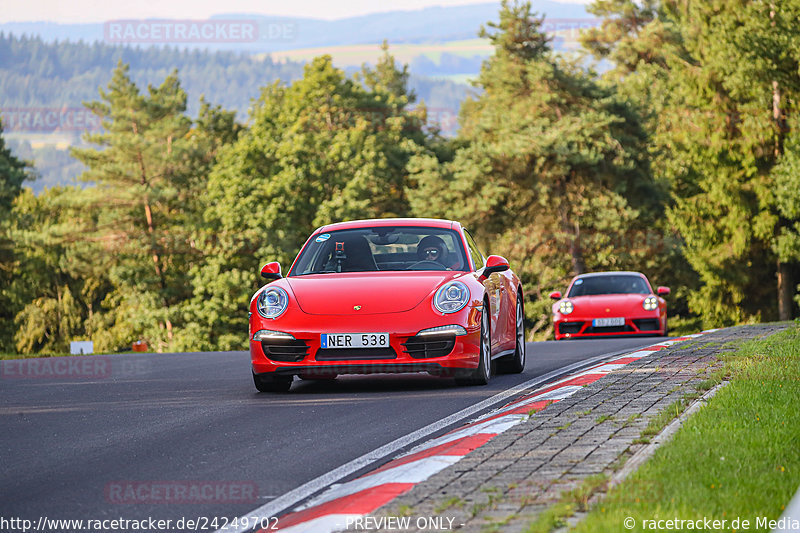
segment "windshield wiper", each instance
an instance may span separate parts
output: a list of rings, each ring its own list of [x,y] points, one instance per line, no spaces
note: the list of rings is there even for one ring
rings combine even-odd
[[[334,270],[319,270],[321,271],[316,271],[306,272],[298,274],[293,274],[292,277],[296,277],[310,275],[321,274],[336,273],[336,271]]]

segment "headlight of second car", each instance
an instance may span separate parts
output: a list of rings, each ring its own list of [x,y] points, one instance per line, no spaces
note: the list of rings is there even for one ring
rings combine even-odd
[[[285,290],[279,287],[271,287],[261,292],[258,297],[256,303],[256,307],[259,314],[264,318],[273,319],[281,315],[286,309],[288,305],[288,295]]]
[[[645,299],[642,304],[643,308],[647,311],[652,311],[658,308],[658,301],[656,297],[651,295],[646,298]]]
[[[573,312],[574,308],[574,304],[568,300],[562,300],[559,304],[559,312],[564,315],[567,315]]]
[[[468,303],[470,296],[469,288],[463,283],[458,281],[453,281],[444,285],[437,290],[434,296],[433,303],[435,308],[439,311],[446,314],[456,312],[462,309]]]

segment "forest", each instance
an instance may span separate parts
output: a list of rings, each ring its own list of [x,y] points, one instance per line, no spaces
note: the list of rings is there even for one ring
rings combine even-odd
[[[261,88],[278,80],[288,84],[302,76],[303,63],[290,61],[275,61],[267,54],[253,55],[241,52],[186,49],[170,46],[152,47],[64,41],[48,42],[39,37],[0,33],[0,118],[4,119],[8,146],[18,158],[34,162],[36,179],[27,184],[37,193],[48,187],[75,183],[84,166],[70,155],[66,145],[83,146],[81,135],[83,129],[68,119],[75,115],[94,129],[100,124],[81,105],[97,97],[99,87],[107,85],[110,74],[119,61],[129,65],[131,80],[143,89],[154,80],[162,80],[175,69],[179,69],[181,86],[187,94],[187,113],[195,116],[202,104],[201,98],[235,111],[238,120],[245,121],[252,101],[258,97]],[[468,85],[425,75],[429,68],[415,68],[417,75],[409,76],[409,89],[417,95],[417,100],[438,111],[438,121],[453,134],[456,128],[456,116],[460,103],[471,89]],[[38,122],[43,116],[53,119]]]
[[[280,261],[286,269],[309,233],[322,224],[349,219],[400,216],[438,217],[463,221],[485,252],[506,256],[524,283],[528,329],[532,339],[552,338],[548,292],[562,289],[573,275],[596,270],[639,270],[655,284],[670,286],[670,328],[676,332],[762,321],[788,320],[798,315],[800,267],[800,0],[776,3],[727,0],[712,2],[597,0],[586,8],[604,23],[582,35],[583,59],[557,55],[530,3],[506,0],[496,18],[479,30],[494,45],[495,54],[483,63],[474,94],[461,104],[458,136],[451,138],[426,125],[428,110],[409,87],[409,67],[398,65],[385,45],[381,61],[351,74],[335,68],[329,55],[316,58],[290,83],[274,81],[262,85],[245,123],[209,93],[191,113],[181,71],[166,71],[160,84],[141,88],[131,74],[133,66],[122,57],[96,97],[84,105],[104,124],[70,152],[86,169],[80,178],[87,185],[50,187],[36,196],[25,182],[36,170],[13,155],[0,137],[0,351],[24,354],[64,353],[72,340],[92,340],[98,352],[126,351],[139,339],[158,352],[245,349],[247,345],[247,306],[265,262]],[[587,58],[613,65],[601,74],[587,66]]]

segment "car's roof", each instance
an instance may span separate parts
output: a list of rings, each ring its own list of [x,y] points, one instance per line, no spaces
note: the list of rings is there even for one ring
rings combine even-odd
[[[442,228],[456,229],[460,228],[460,223],[450,220],[423,218],[385,218],[383,219],[374,219],[356,220],[336,223],[323,226],[317,229],[314,233],[325,231],[332,231],[348,229],[354,229],[370,227],[391,226],[412,226]]]
[[[641,272],[629,271],[608,271],[606,272],[596,272],[581,274],[575,277],[575,279],[581,278],[592,277],[597,277],[615,275],[633,275],[645,277]]]

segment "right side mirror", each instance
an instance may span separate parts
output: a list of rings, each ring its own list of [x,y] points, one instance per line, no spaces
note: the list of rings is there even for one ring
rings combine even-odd
[[[549,294],[549,298],[553,299],[554,300],[558,300],[562,298],[562,293],[559,291],[554,291]]]
[[[660,296],[665,296],[670,294],[670,287],[660,286],[657,289],[657,294]]]
[[[271,281],[272,281],[282,278],[281,272],[281,268],[280,263],[276,262],[270,262],[263,266],[261,270],[261,276]]]

